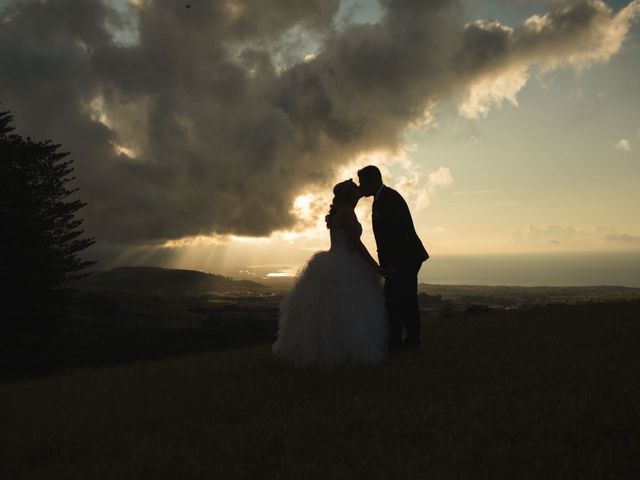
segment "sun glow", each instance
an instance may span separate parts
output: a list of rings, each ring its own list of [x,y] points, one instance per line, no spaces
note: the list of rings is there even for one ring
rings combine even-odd
[[[259,237],[225,234],[198,235],[167,241],[157,247],[170,251],[172,268],[190,268],[197,264],[200,269],[215,271],[225,268],[239,268],[252,264],[265,264],[259,276],[269,278],[292,277],[300,266],[315,252],[326,250],[330,247],[329,235],[324,219],[333,198],[332,185],[350,178],[357,182],[357,170],[367,164],[377,165],[381,170],[386,183],[395,187],[404,193],[417,221],[421,211],[429,206],[429,198],[453,183],[453,178],[449,169],[443,166],[434,170],[426,170],[411,157],[412,147],[407,146],[395,152],[375,151],[360,155],[340,167],[325,185],[308,185],[292,199],[290,212],[295,220],[293,227],[273,232],[269,236]],[[361,199],[356,208],[356,213],[363,228],[362,242],[375,254],[375,241],[372,234],[371,217],[372,197]],[[427,240],[426,232],[419,232]]]
[[[160,245],[161,247],[170,248],[177,248],[181,247],[198,245],[199,246],[221,245],[226,243],[226,239],[222,236],[210,235],[195,235],[197,236],[192,236],[169,240]]]
[[[303,194],[296,197],[293,203],[293,211],[296,216],[304,221],[308,221],[313,219],[313,211],[312,207],[314,202],[314,195],[310,193],[306,194]]]

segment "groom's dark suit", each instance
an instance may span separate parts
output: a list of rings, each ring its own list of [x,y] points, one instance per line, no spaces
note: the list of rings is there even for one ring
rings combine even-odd
[[[392,265],[398,270],[385,280],[385,296],[390,328],[389,335],[389,351],[398,350],[401,345],[403,325],[407,332],[407,346],[418,347],[420,342],[420,316],[417,295],[417,275],[422,264],[429,256],[417,234],[406,202],[398,192],[384,185],[373,202],[372,224],[377,246],[379,262],[383,269]]]

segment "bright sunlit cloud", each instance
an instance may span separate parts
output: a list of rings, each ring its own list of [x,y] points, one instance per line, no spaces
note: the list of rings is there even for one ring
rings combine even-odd
[[[487,115],[492,106],[501,107],[505,100],[513,106],[518,106],[517,95],[527,83],[528,79],[527,68],[519,67],[478,81],[469,87],[469,94],[467,98],[460,103],[458,110],[461,116],[472,119]]]
[[[619,52],[632,27],[640,16],[640,0],[633,0],[615,15],[605,2],[595,0],[586,3],[591,10],[591,29],[575,34],[571,34],[585,12],[577,13],[569,7],[542,16],[534,15],[515,28],[503,25],[499,22],[482,20],[471,22],[466,26],[470,45],[475,47],[474,55],[468,62],[477,62],[479,54],[497,56],[493,67],[485,67],[484,72],[469,84],[467,98],[460,102],[458,109],[460,115],[467,118],[475,118],[486,116],[492,106],[500,107],[505,100],[514,106],[518,106],[517,94],[527,85],[530,70],[536,66],[543,75],[561,68],[569,67],[582,71],[596,64],[606,63]]]

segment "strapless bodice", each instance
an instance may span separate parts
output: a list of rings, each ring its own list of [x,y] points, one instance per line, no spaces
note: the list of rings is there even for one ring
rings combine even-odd
[[[341,227],[335,227],[330,229],[331,250],[340,249],[353,249],[353,245],[349,238],[347,233],[345,229]],[[362,233],[362,226],[358,223],[359,231],[359,237]]]

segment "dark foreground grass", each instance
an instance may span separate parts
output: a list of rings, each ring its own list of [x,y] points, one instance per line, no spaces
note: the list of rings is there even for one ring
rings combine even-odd
[[[521,312],[424,319],[424,352],[420,355],[396,356],[377,368],[353,365],[329,370],[285,368],[272,361],[269,346],[191,356],[117,367],[81,370],[66,375],[8,383],[0,386],[2,424],[0,478],[111,478],[503,478],[640,478],[640,301],[576,306],[551,306]]]

